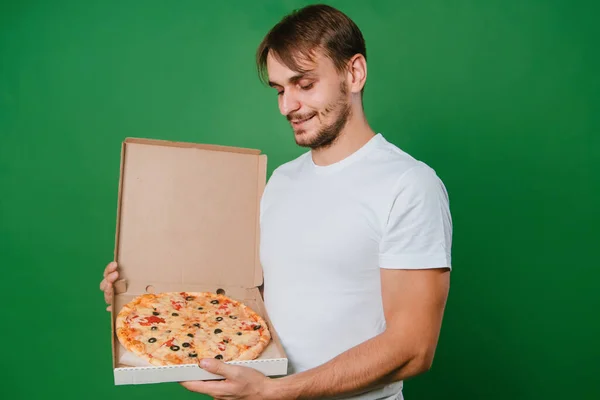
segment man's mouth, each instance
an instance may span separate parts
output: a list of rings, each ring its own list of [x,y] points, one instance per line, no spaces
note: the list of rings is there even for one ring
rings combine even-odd
[[[293,125],[291,126],[298,127],[302,125],[302,124],[310,120],[317,115],[315,114],[313,114],[308,117],[303,119],[294,119],[290,120],[290,123]]]

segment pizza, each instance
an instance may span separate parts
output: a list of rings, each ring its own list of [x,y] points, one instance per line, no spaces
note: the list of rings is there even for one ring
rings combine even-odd
[[[153,365],[198,364],[202,358],[216,358],[224,361],[249,360],[257,358],[270,342],[271,335],[263,318],[244,304],[224,295],[207,292],[166,292],[155,294],[146,294],[138,296],[122,308],[116,318],[116,334],[121,344],[129,351]]]

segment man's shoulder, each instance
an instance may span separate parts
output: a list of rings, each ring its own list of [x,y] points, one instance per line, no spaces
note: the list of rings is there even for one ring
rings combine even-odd
[[[395,144],[389,141],[380,134],[377,144],[368,161],[376,170],[377,168],[379,174],[387,175],[394,179],[398,179],[410,171],[429,168],[429,166]]]
[[[417,158],[407,152],[398,146],[382,138],[378,144],[376,150],[372,155],[372,163],[381,177],[387,176],[387,182],[392,182],[396,190],[400,190],[407,186],[413,186],[424,189],[429,188],[436,185],[443,184],[434,169],[424,161]]]

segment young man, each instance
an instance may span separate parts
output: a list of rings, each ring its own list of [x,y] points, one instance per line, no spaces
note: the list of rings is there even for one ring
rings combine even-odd
[[[403,380],[429,370],[434,356],[449,288],[450,257],[452,226],[446,190],[432,169],[408,155],[371,129],[363,112],[362,93],[367,77],[366,52],[362,33],[349,18],[334,8],[318,5],[304,8],[286,17],[268,33],[257,51],[258,68],[262,75],[277,92],[280,112],[289,120],[297,144],[311,149],[300,157],[277,168],[268,183],[261,201],[261,260],[264,271],[264,299],[268,313],[289,357],[290,375],[273,380],[250,368],[228,365],[216,360],[206,360],[205,369],[226,377],[223,381],[181,383],[190,390],[208,394],[218,399],[402,399]],[[108,303],[112,284],[117,277],[115,263],[110,263],[101,286]]]

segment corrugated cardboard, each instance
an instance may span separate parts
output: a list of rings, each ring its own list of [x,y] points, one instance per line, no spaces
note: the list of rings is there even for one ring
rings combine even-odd
[[[149,292],[182,291],[207,291],[223,293],[248,305],[265,319],[272,334],[273,340],[257,360],[229,362],[255,368],[268,376],[285,375],[287,371],[287,359],[278,337],[266,313],[258,288],[262,283],[262,271],[259,259],[259,204],[266,182],[266,157],[257,150],[209,145],[129,138],[124,141],[122,147],[115,255],[119,267],[120,279],[115,285],[112,318],[112,347],[115,384],[135,384],[217,379],[221,378],[203,370],[196,365],[186,365],[162,367],[152,366],[125,351],[115,335],[115,319],[122,306],[138,295]]]

